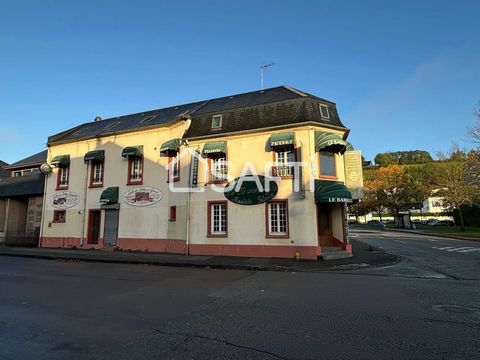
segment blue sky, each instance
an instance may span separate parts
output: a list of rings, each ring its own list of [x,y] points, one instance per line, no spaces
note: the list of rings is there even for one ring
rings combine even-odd
[[[266,73],[265,86],[289,85],[336,102],[342,120],[351,130],[350,140],[370,160],[378,152],[414,149],[431,151],[446,150],[455,142],[469,146],[465,128],[475,122],[473,111],[480,99],[480,2],[476,1],[210,1],[51,1],[0,1],[0,125],[2,136],[0,159],[10,163],[43,149],[48,136],[91,120],[96,116],[104,118],[198,100],[255,90],[260,87],[259,64],[276,62]]]

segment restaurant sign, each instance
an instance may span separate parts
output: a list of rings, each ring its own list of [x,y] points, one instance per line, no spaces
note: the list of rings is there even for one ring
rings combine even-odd
[[[244,205],[254,205],[263,203],[274,198],[278,191],[278,185],[273,179],[265,177],[261,175],[256,175],[252,176],[246,176],[237,178],[226,185],[224,195],[227,199],[237,204]]]
[[[76,193],[71,191],[62,191],[60,192],[56,192],[51,198],[51,203],[53,207],[60,209],[66,209],[71,208],[79,204],[80,200],[79,194]]]
[[[124,194],[124,200],[128,205],[142,207],[152,205],[160,201],[163,196],[160,190],[156,188],[152,187],[139,187],[131,189]]]

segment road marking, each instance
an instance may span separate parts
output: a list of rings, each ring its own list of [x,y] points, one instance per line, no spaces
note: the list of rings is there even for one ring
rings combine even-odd
[[[453,251],[458,251],[470,249],[475,249],[471,247],[459,247],[461,248],[456,248],[445,250],[450,252]]]
[[[469,252],[480,251],[480,248],[468,247],[455,247],[449,246],[447,247],[432,247],[430,248],[435,249],[450,252],[467,253]]]
[[[465,252],[480,251],[480,248],[471,248],[471,249],[459,251],[460,252],[464,253]]]
[[[405,244],[406,242],[398,240],[393,240],[396,242],[400,243]]]

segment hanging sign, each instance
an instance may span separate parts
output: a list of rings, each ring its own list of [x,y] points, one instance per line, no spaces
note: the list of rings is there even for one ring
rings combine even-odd
[[[278,185],[273,179],[267,178],[261,175],[256,175],[252,176],[246,176],[237,178],[226,185],[224,195],[227,199],[237,204],[244,205],[254,205],[263,203],[274,198],[278,191]]]

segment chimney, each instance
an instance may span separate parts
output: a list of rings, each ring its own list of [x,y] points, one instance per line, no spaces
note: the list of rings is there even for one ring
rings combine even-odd
[[[102,120],[102,118],[98,116],[94,118],[94,122],[97,122]]]

